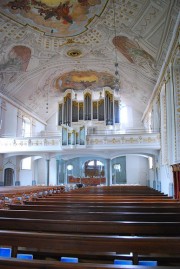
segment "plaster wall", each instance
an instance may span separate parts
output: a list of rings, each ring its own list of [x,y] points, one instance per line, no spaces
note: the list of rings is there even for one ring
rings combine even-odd
[[[165,165],[163,166],[161,166],[160,168],[161,188],[161,192],[165,193],[166,194],[171,195],[169,187],[171,183],[172,185],[173,179],[173,175],[170,167],[169,167]]]
[[[17,108],[12,105],[8,103],[6,103],[6,109],[4,117],[4,124],[3,122],[4,129],[2,130],[2,134],[4,134],[6,136],[16,136],[17,128]]]
[[[148,158],[140,156],[134,155],[126,155],[126,168],[127,184],[134,184],[147,185],[148,175],[149,166],[148,165]]]
[[[49,180],[49,185],[56,185],[56,177],[57,179],[56,171],[57,167],[56,169],[56,160],[55,158],[51,158],[50,160],[50,164],[48,165],[50,165]]]
[[[47,182],[47,167],[46,160],[42,158],[41,158],[36,161],[37,163],[37,168],[38,166],[37,173],[37,184],[43,185],[44,183],[46,186]]]
[[[20,182],[21,187],[22,186],[26,186],[30,185],[31,187],[32,183],[32,170],[28,170],[24,169],[26,170],[20,170],[19,178]]]

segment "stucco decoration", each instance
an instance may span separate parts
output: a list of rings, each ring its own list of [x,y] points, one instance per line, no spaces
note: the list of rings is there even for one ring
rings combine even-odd
[[[49,34],[56,36],[62,37],[66,37],[80,34],[86,30],[88,26],[93,20],[96,16],[100,16],[104,9],[108,0],[44,0],[18,0],[20,1],[15,0],[11,1],[7,0],[3,0],[3,8],[6,14],[11,15],[13,19],[18,20],[18,17],[22,24],[23,23],[28,24],[32,27],[34,27],[43,32]]]
[[[105,72],[87,71],[81,71],[83,72],[77,71],[71,71],[73,72],[66,73],[57,78],[56,82],[55,80],[55,85],[56,89],[60,90],[63,92],[67,89],[72,88],[70,89],[79,90],[84,90],[87,88],[91,89],[95,89],[106,86],[113,87],[114,83],[114,78],[112,75]]]

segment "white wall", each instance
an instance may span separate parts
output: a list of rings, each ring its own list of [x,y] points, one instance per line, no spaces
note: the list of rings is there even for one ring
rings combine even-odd
[[[127,184],[134,184],[147,185],[148,175],[149,165],[148,160],[149,159],[144,157],[135,155],[127,155],[126,158],[126,170]]]
[[[37,182],[35,183],[39,184],[43,184],[47,185],[47,167],[46,160],[42,158],[40,159],[39,159],[35,162],[37,162]]]
[[[142,113],[139,112],[127,106],[128,107],[122,107],[121,112],[120,110],[121,128],[124,129],[139,129],[143,128],[143,125],[141,120],[142,116]]]
[[[37,184],[47,184],[47,163],[46,159],[42,158],[39,159],[34,161],[34,169],[35,169],[34,173],[34,177],[36,181]],[[56,160],[55,158],[51,158],[49,164],[49,184],[52,185],[56,185]]]
[[[12,136],[16,136],[17,126],[17,108],[16,108],[10,104],[8,103],[6,103],[6,109],[5,113],[4,122],[3,124],[4,128],[2,132],[2,134],[9,136],[9,135]]]
[[[54,113],[48,120],[47,122],[46,131],[49,132],[56,132],[57,130],[57,113]]]
[[[160,169],[161,186],[161,192],[162,192],[169,195],[169,184],[173,182],[173,175],[171,169],[171,167],[164,165],[165,166],[161,166]]]
[[[51,158],[50,161],[50,170],[49,181],[49,185],[56,185],[56,159],[55,158]]]
[[[33,135],[36,135],[42,133],[40,132],[45,130],[45,125],[37,121],[36,120],[36,124],[34,128],[33,129]]]
[[[149,169],[149,179],[150,187],[153,188],[153,182],[155,178],[155,174],[154,169]]]
[[[21,187],[22,186],[25,186],[30,185],[31,187],[32,183],[32,170],[20,170],[19,178],[20,182]]]

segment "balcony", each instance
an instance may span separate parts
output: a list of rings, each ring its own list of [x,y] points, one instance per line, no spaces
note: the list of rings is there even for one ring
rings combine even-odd
[[[1,136],[0,141],[0,153],[6,153],[35,152],[63,152],[71,150],[80,150],[82,153],[82,150],[87,151],[87,149],[94,149],[99,150],[103,149],[120,150],[140,150],[144,149],[149,150],[160,150],[160,132],[141,130],[143,129],[132,130],[121,131],[119,130],[100,130],[90,131],[86,130],[84,135],[85,137],[85,141],[84,145],[72,143],[68,139],[67,145],[62,145],[62,137],[61,132],[44,133],[40,135],[36,135],[29,137],[21,137]]]
[[[45,133],[43,134],[26,137],[16,137],[4,136],[0,138],[0,153],[21,152],[45,152],[57,150],[61,150],[62,146],[62,139],[61,135],[56,132],[53,132],[49,133]]]
[[[87,135],[86,139],[87,145],[88,148],[97,147],[101,148],[100,147],[123,148],[147,148],[160,149],[160,133],[156,131],[149,131],[142,129],[130,129],[126,130],[109,130],[103,131],[101,130],[97,131],[97,130],[88,134]]]

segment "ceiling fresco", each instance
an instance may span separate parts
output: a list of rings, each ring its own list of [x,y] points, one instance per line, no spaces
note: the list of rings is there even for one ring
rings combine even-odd
[[[74,89],[80,99],[83,90],[88,89],[95,90],[94,98],[99,95],[98,91],[102,93],[104,85],[114,89],[117,98],[121,99],[122,103],[131,108],[136,115],[141,119],[151,97],[169,48],[180,9],[180,0],[174,0],[56,0],[0,0],[0,94],[12,100],[22,108],[44,121],[50,119],[53,114],[57,112],[57,104],[63,97],[63,92],[67,89]],[[116,71],[118,70],[119,86],[119,93],[115,89]],[[49,107],[48,114],[46,111],[47,95]],[[116,61],[118,66],[116,70]]]
[[[61,37],[68,37],[72,36],[77,35],[87,30],[89,24],[93,21],[96,16],[100,16],[104,9],[108,0],[13,0],[11,1],[7,0],[3,0],[1,4],[5,14],[22,23],[26,25],[27,24],[49,35]]]
[[[130,63],[135,64],[141,68],[145,70],[147,69],[153,72],[154,71],[155,73],[155,67],[156,63],[154,59],[150,54],[140,47],[137,41],[132,40],[127,37],[123,36],[118,36],[115,38],[113,38],[113,43],[120,53],[122,53],[124,56]]]
[[[76,91],[83,90],[87,88],[95,90],[106,86],[112,87],[114,84],[114,79],[115,79],[112,75],[105,72],[85,71],[79,72],[81,71],[74,71],[63,74],[59,77],[58,78],[55,83],[55,85],[56,89],[60,90],[63,92],[67,89],[72,89]]]

